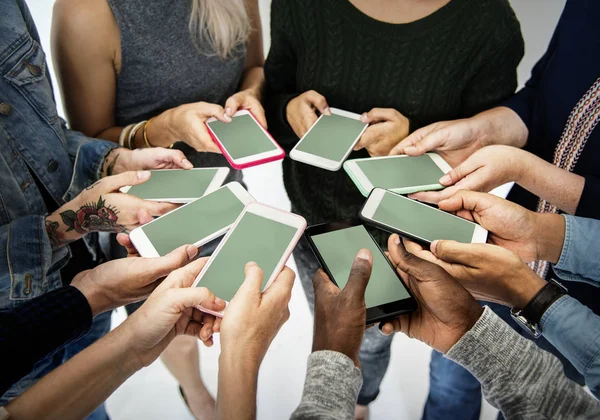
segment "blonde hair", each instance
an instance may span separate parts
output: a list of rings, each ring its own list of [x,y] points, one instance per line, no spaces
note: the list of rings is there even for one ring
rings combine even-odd
[[[193,5],[189,23],[189,30],[195,45],[202,54],[215,55],[223,59],[234,57],[239,54],[246,43],[251,32],[251,23],[243,0],[192,0]]]

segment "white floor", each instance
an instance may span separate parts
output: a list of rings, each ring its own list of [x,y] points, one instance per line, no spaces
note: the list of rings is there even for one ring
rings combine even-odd
[[[305,371],[306,359],[310,351],[312,336],[312,320],[301,285],[297,281],[290,305],[291,317],[271,346],[262,366],[259,380],[258,419],[284,419],[292,412],[300,400]],[[428,389],[428,367],[430,352],[427,346],[398,334],[393,341],[391,364],[382,385],[380,397],[372,405],[372,419],[419,419]],[[161,362],[157,362],[137,373],[118,389],[108,401],[108,407],[111,417],[116,420],[145,419],[192,419],[179,395],[175,381]],[[564,4],[566,0],[510,0],[521,23],[526,45],[526,54],[519,68],[519,79],[522,85],[529,76],[530,70],[545,50]],[[260,201],[286,209],[290,207],[282,184],[280,164],[274,163],[245,171],[246,181],[252,194]],[[44,49],[48,55],[50,71],[53,70],[50,55],[49,40],[52,0],[27,0],[40,34]],[[212,349],[201,348],[202,375],[209,389],[214,393],[216,389],[217,367],[219,350],[218,341]],[[270,0],[259,0],[263,22],[265,46],[269,45],[269,10]],[[494,419],[496,414],[493,408],[485,403],[481,419]],[[113,317],[115,325],[124,319],[124,312],[118,310]],[[62,105],[59,90],[55,88],[59,111]],[[290,267],[296,268],[291,260]]]

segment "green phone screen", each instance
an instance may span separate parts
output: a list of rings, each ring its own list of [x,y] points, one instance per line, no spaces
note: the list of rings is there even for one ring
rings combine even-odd
[[[329,115],[323,115],[298,145],[297,144],[296,150],[338,162],[342,160],[347,153],[352,147],[355,141],[366,125],[360,121],[335,114]]]
[[[239,159],[258,154],[276,150],[277,148],[264,132],[258,124],[254,121],[250,115],[245,114],[234,117],[230,123],[224,123],[220,121],[215,121],[207,123],[214,132],[219,140],[233,159]]]
[[[355,257],[359,250],[363,248],[369,249],[373,256],[372,275],[365,294],[365,301],[368,309],[374,307],[409,298],[410,296],[402,282],[387,262],[384,256],[366,230],[364,226],[361,225],[313,236],[310,236],[317,247],[329,270],[332,274],[337,285],[342,288],[346,285]]]
[[[386,192],[381,202],[373,216],[373,220],[393,227],[399,230],[431,242],[435,240],[453,240],[464,243],[471,243],[476,224],[455,216],[438,210],[397,194]]]
[[[151,171],[151,176],[149,180],[142,184],[132,186],[127,193],[143,199],[162,199],[169,198],[173,199],[182,198],[198,198],[203,196],[217,172],[217,168],[207,168],[205,169],[181,170],[163,170]]]
[[[357,161],[356,163],[373,185],[384,189],[393,189],[425,185],[431,185],[438,184],[440,177],[444,175],[443,171],[438,167],[428,155],[413,157],[396,156],[382,159],[370,159]]]
[[[284,255],[287,249],[297,232],[297,228],[255,214],[246,212],[227,239],[198,284],[197,287],[207,287],[217,296],[227,301],[231,300],[245,279],[244,269],[247,262],[255,261],[264,273],[262,288],[266,284]]]
[[[223,187],[172,212],[146,225],[141,228],[155,248],[161,257],[182,245],[195,243],[209,236],[234,223],[244,209],[244,205],[227,187]]]

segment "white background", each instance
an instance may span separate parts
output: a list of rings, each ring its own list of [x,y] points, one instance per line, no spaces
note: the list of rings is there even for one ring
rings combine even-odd
[[[312,318],[299,280],[295,285],[290,306],[292,316],[272,345],[263,363],[259,379],[258,414],[259,419],[286,419],[297,405],[301,397],[307,357],[310,351],[312,336]],[[398,334],[392,345],[392,361],[381,388],[381,396],[372,404],[371,419],[419,419],[428,389],[428,367],[430,352],[427,346]],[[109,413],[113,419],[192,419],[179,395],[176,382],[161,362],[157,361],[149,367],[139,372],[117,390],[108,401]],[[521,85],[525,82],[533,65],[544,52],[566,0],[511,0],[512,4],[520,20],[526,43],[526,55],[519,68],[519,77]],[[257,200],[289,210],[289,203],[283,187],[280,164],[273,163],[244,171],[245,179],[251,192]],[[49,55],[50,50],[49,41],[52,1],[44,0],[29,0],[28,2],[41,36],[44,49]],[[201,348],[202,375],[210,390],[215,394],[219,348],[218,343],[211,349]],[[260,0],[266,52],[269,44],[269,10],[270,0]],[[495,409],[485,404],[481,419],[495,419]],[[121,310],[114,313],[113,320],[115,324],[124,320],[124,314]],[[55,88],[60,111],[59,90]]]

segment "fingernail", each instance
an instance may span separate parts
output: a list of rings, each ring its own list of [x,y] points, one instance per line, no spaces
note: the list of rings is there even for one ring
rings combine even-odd
[[[193,164],[188,160],[183,158],[182,163],[184,166],[185,167],[189,168],[193,168]]]
[[[324,113],[328,115],[329,115],[331,114],[330,109],[331,108],[327,107],[324,109]]]
[[[383,329],[386,324],[379,324],[379,330],[382,335],[387,337],[387,336],[391,335],[383,330]]]
[[[226,109],[226,113],[228,116],[232,116],[233,114],[232,109],[231,107],[227,107]]]
[[[198,249],[194,246],[192,245],[188,245],[186,248],[186,252],[190,260],[194,258],[198,253]]]
[[[435,240],[431,243],[430,248],[431,252],[435,255],[437,246],[439,242],[438,240]]]
[[[408,146],[404,148],[404,151],[407,152],[415,152],[418,150],[413,146]]]
[[[364,123],[367,118],[367,114],[365,113],[363,113],[360,118],[361,122],[362,120]]]
[[[224,116],[224,120],[227,122],[231,122],[232,120],[232,119],[229,115],[225,114]]]
[[[440,184],[445,185],[451,183],[451,177],[447,174],[446,174],[439,179]]]
[[[247,263],[246,266],[247,267],[256,266],[257,264],[256,262],[252,261],[251,261]]]
[[[138,171],[137,176],[138,180],[142,180],[147,179],[149,178],[151,174],[150,171]]]
[[[401,243],[401,239],[397,234],[396,237],[395,237],[393,242],[397,245],[399,245]]]
[[[225,303],[225,301],[218,297],[216,297],[214,298],[214,302],[216,305],[220,305]]]
[[[361,249],[358,253],[356,257],[364,260],[369,261],[370,257],[370,253],[369,251],[365,249]]]
[[[416,195],[414,194],[409,194],[407,197],[411,199],[416,200]]]

